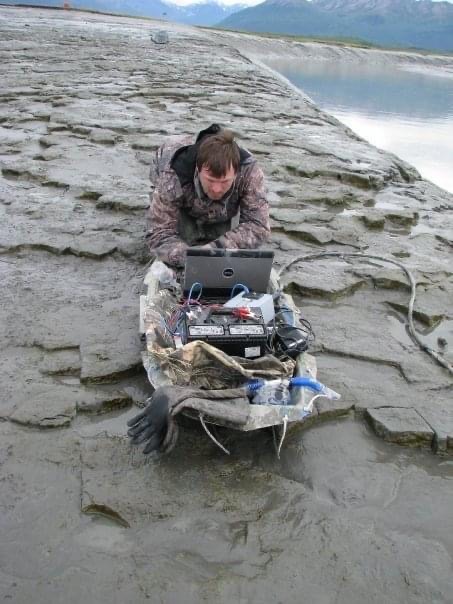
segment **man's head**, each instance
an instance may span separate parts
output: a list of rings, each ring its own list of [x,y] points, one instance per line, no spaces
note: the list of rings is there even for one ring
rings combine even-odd
[[[234,136],[232,132],[228,130],[223,130],[218,133],[207,137],[202,140],[197,151],[197,165],[200,181],[205,194],[212,200],[220,200],[231,187],[233,185],[240,162],[240,153],[238,145],[234,140]]]

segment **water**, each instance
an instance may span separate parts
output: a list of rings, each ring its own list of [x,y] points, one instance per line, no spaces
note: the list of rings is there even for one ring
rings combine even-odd
[[[453,73],[435,68],[408,68],[378,64],[360,64],[347,61],[312,61],[290,60],[267,61],[268,65],[283,75],[312,98],[319,107],[333,115],[375,146],[394,153],[417,168],[423,178],[430,180],[446,190],[453,192],[453,77]]]

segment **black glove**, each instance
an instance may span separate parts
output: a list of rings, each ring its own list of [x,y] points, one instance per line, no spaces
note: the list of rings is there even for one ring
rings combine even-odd
[[[127,433],[132,439],[132,444],[136,445],[148,440],[143,452],[145,455],[160,448],[167,433],[168,425],[169,401],[167,393],[165,388],[159,388],[153,394],[147,407],[139,414],[128,421],[127,424],[130,427]]]

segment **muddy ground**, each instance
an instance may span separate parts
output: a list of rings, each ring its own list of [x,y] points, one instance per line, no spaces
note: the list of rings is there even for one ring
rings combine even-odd
[[[369,602],[450,603],[452,591],[453,381],[451,373],[416,346],[404,326],[410,293],[404,272],[394,265],[340,258],[295,264],[283,279],[315,329],[319,378],[343,395],[340,404],[318,404],[316,420],[305,429],[291,431],[280,461],[275,458],[271,435],[219,433],[233,454],[227,458],[196,424],[185,423],[175,452],[163,459],[147,459],[127,443],[125,424],[150,393],[140,364],[138,297],[148,256],[143,239],[149,188],[148,173],[151,152],[169,136],[193,133],[215,121],[235,128],[241,143],[256,155],[267,174],[272,211],[273,243],[279,266],[298,255],[326,251],[371,253],[403,262],[418,280],[415,323],[420,336],[448,363],[453,363],[452,268],[453,196],[420,179],[415,169],[396,157],[373,148],[259,64],[273,48],[257,39],[166,24],[171,43],[157,46],[150,38],[163,23],[66,11],[0,7],[0,300],[1,347],[0,460],[0,595],[5,602],[263,602],[358,603]],[[432,57],[432,68],[451,70],[451,58]],[[292,43],[275,41],[277,52],[296,52]],[[420,65],[430,68],[429,59],[420,56]]]

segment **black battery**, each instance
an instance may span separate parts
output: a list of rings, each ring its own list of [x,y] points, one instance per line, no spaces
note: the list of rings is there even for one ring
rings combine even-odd
[[[257,358],[266,354],[267,332],[260,308],[249,308],[251,316],[246,318],[237,317],[238,309],[221,307],[217,308],[201,307],[185,314],[184,325],[184,339],[186,343],[198,340],[203,341],[221,350],[229,355],[247,358]]]

